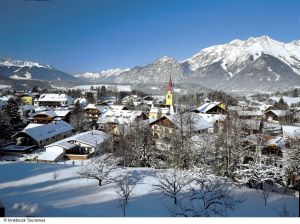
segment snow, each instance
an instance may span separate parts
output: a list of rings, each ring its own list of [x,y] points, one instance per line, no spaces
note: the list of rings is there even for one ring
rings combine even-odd
[[[254,61],[263,54],[267,54],[275,57],[287,64],[298,74],[300,75],[300,70],[299,66],[300,54],[298,43],[293,42],[289,43],[284,43],[274,40],[267,36],[263,36],[255,38],[252,37],[244,41],[238,40],[234,40],[227,44],[221,45],[217,45],[206,48],[201,51],[190,58],[182,61],[188,64],[191,70],[194,71],[200,68],[216,62],[222,61],[221,67],[230,74],[231,78],[240,71],[246,66],[244,62],[252,56]],[[240,66],[235,66],[238,64]]]
[[[56,94],[50,93],[52,94],[48,93],[50,94],[43,94],[37,99],[35,99],[35,102],[68,102],[68,104],[71,104],[73,102],[73,98],[65,94]]]
[[[49,161],[53,162],[64,153],[64,152],[63,148],[56,146],[50,146],[52,147],[48,147],[47,146],[46,151],[38,153],[37,156],[37,158],[38,160]]]
[[[300,97],[291,97],[283,96],[282,98],[284,102],[288,104],[290,106],[293,104],[300,103]],[[277,97],[273,96],[275,97],[270,97],[270,99],[275,100],[273,101],[279,102],[279,101],[281,97]]]
[[[74,75],[74,77],[81,78],[85,78],[89,79],[94,80],[101,78],[104,78],[112,76],[117,76],[124,72],[131,70],[128,68],[124,69],[118,68],[116,69],[112,69],[104,70],[100,72],[96,73],[98,72],[92,73],[94,72],[87,72],[79,74]]]
[[[44,140],[42,139],[50,138],[59,134],[60,134],[73,130],[74,128],[70,125],[64,121],[58,121],[56,122],[55,122],[38,126],[37,126],[30,128],[26,128],[21,131],[22,132],[27,134],[37,141]]]
[[[31,80],[32,78],[32,76],[28,71],[24,74],[23,74],[25,77],[17,75],[13,75],[9,77],[12,79],[19,80]]]
[[[12,87],[11,85],[6,85],[0,84],[0,89],[8,89]]]
[[[48,65],[43,65],[36,62],[24,61],[8,59],[6,60],[0,60],[0,65],[11,67],[12,66],[19,67],[23,68],[21,67],[35,67],[48,68],[52,68]]]
[[[300,127],[294,126],[284,126],[283,124],[282,129],[284,138],[285,137],[295,139],[299,139],[300,137]]]
[[[77,172],[82,168],[80,161],[74,165],[67,164],[21,163],[2,162],[0,165],[0,190],[1,200],[6,208],[7,216],[12,217],[18,216],[23,218],[27,215],[43,217],[118,217],[122,216],[122,212],[119,208],[119,197],[116,192],[116,183],[112,182],[104,182],[102,187],[99,187],[96,180],[78,178]],[[170,202],[158,192],[153,190],[153,185],[158,183],[156,178],[157,174],[165,171],[146,168],[129,168],[125,169],[119,169],[113,172],[112,177],[118,177],[124,175],[129,175],[136,180],[136,186],[133,192],[132,198],[129,199],[127,215],[133,217],[170,217],[170,213],[165,206]],[[298,198],[275,193],[271,193],[266,206],[255,190],[235,187],[233,192],[237,195],[245,194],[246,201],[239,205],[235,211],[228,211],[228,216],[238,217],[267,217],[276,216],[276,210],[281,210],[284,204],[293,216],[298,214]],[[59,173],[56,183],[53,177],[54,172]]]
[[[91,86],[93,86],[95,88],[104,86],[108,89],[118,88],[117,89],[117,91],[125,91],[130,92],[131,90],[131,85],[111,85],[101,84],[98,84],[94,85],[83,85],[75,86],[69,89],[75,89],[86,90],[90,90]]]

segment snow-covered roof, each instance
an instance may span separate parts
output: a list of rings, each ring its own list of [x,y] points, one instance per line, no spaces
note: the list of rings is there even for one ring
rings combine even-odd
[[[68,149],[74,147],[74,144],[70,143],[73,141],[80,142],[94,147],[98,144],[100,144],[104,142],[108,137],[109,136],[107,133],[97,130],[91,130],[93,131],[89,131],[77,134],[62,140],[56,142],[49,145],[45,146],[46,148],[54,146],[59,146],[63,148]]]
[[[40,126],[43,126],[45,124],[34,123],[30,123],[23,129],[28,129]]]
[[[286,139],[282,137],[278,136],[278,137],[273,138],[264,142],[263,145],[268,146],[272,145],[276,145],[276,146],[281,148],[285,148]]]
[[[47,148],[46,147],[46,151],[38,153],[37,156],[37,158],[38,160],[49,161],[53,162],[64,153],[64,150],[60,147],[56,146],[52,146]]]
[[[95,105],[96,104],[88,104],[86,108],[87,109],[97,109]]]
[[[45,115],[50,116],[54,118],[55,117],[57,117],[57,115],[54,111],[50,110],[48,111],[44,111],[38,112],[32,115],[32,117],[38,116],[41,115]]]
[[[196,109],[198,111],[201,113],[205,113],[211,109],[219,105],[220,104],[219,102],[215,102],[211,103],[212,102],[208,102],[206,103],[205,103]]]
[[[43,94],[37,99],[35,99],[35,101],[40,102],[66,102],[70,103],[73,102],[73,98],[65,94],[56,94],[48,93],[50,94],[46,93],[48,94]]]
[[[263,112],[258,110],[256,111],[237,111],[238,115],[241,116],[263,116]]]
[[[23,105],[21,108],[22,111],[32,110],[36,108],[36,106],[32,105]]]
[[[21,132],[28,134],[31,137],[37,141],[44,140],[42,139],[50,138],[59,134],[65,133],[65,132],[73,130],[74,128],[69,124],[64,121],[56,121],[58,122],[54,122],[38,126],[30,128],[24,129]]]
[[[56,110],[54,111],[57,116],[60,117],[64,117],[70,113],[72,111],[68,110]]]
[[[290,111],[288,110],[271,110],[269,111],[273,113],[278,117],[282,117],[286,116],[290,114]]]
[[[98,119],[97,123],[108,123],[110,122],[120,124],[129,124],[135,121],[137,117],[141,116],[143,113],[142,111],[138,111],[122,110],[111,110],[109,109],[101,114]]]
[[[220,114],[205,114],[199,113],[198,115],[205,119],[207,121],[211,123],[216,123],[216,121],[224,121],[226,119],[226,115]]]
[[[177,114],[167,115],[162,117],[155,120],[148,124],[152,124],[158,120],[166,118],[176,125],[178,127],[180,127],[180,121],[181,119],[183,124],[190,122],[191,126],[191,127],[188,125],[183,125],[183,127],[184,131],[188,131],[188,127],[192,129],[192,131],[197,131],[213,128],[213,124],[207,121],[198,114],[196,113],[185,113],[187,114],[182,114],[182,118],[179,117],[181,116]]]
[[[300,139],[300,127],[294,126],[282,126],[283,136],[288,138],[295,139]]]

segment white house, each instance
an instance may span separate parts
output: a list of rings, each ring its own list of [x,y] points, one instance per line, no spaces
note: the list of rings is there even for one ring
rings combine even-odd
[[[51,94],[43,94],[38,98],[34,100],[34,105],[39,106],[60,107],[67,107],[73,104],[74,103],[74,99],[71,97],[65,94],[55,94],[49,93]]]

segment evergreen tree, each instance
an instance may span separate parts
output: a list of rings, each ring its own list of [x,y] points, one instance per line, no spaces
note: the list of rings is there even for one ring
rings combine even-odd
[[[90,122],[88,116],[85,112],[81,107],[79,103],[79,101],[77,101],[74,106],[74,108],[72,114],[70,118],[70,122],[73,127],[74,127],[77,132],[81,132],[89,130],[90,126]]]
[[[5,107],[4,112],[9,116],[10,124],[13,125],[18,124],[21,120],[21,118],[18,109],[19,111],[19,108],[18,104],[16,100],[12,98],[10,98],[7,102],[7,106]]]

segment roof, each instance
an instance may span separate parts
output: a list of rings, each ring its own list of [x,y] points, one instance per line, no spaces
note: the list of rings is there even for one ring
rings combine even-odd
[[[129,109],[125,106],[121,105],[111,105],[111,110],[127,110]]]
[[[207,121],[211,123],[216,123],[218,121],[224,121],[226,119],[226,115],[220,114],[203,114],[199,113],[198,115],[205,119]]]
[[[73,126],[72,126],[64,121],[61,120],[61,121],[54,122],[38,126],[26,129],[24,129],[20,132],[25,133],[37,141],[38,141],[55,136],[59,134],[66,133],[64,132],[70,131],[74,129]]]
[[[270,139],[264,142],[263,145],[268,146],[272,145],[276,145],[276,146],[281,148],[285,148],[285,138],[279,136],[277,137],[276,137],[272,139]]]
[[[213,128],[213,124],[207,121],[198,114],[196,113],[186,113],[181,115],[183,116],[181,119],[180,118],[178,114],[168,115],[162,117],[155,120],[148,124],[153,124],[157,121],[163,119],[167,119],[171,121],[173,123],[179,128],[180,126],[180,120],[183,120],[182,121],[182,123],[188,123],[191,118],[191,126],[192,131],[197,131]],[[186,130],[184,131],[189,131],[186,129],[191,128],[186,126],[185,126],[182,128]]]
[[[97,130],[91,130],[93,131],[89,131],[77,134],[62,140],[56,142],[49,145],[45,146],[46,148],[54,146],[59,146],[62,148],[68,149],[74,146],[75,145],[69,142],[74,141],[75,141],[83,143],[94,147],[98,144],[100,144],[105,141],[108,137],[109,136],[107,133]]]
[[[71,111],[69,110],[56,110],[54,111],[58,117],[64,117],[68,115]]]
[[[283,136],[289,138],[296,139],[300,139],[300,127],[294,126],[282,126]]]
[[[219,103],[217,102],[212,103],[208,102],[209,103],[205,103],[196,109],[198,111],[201,113],[205,113],[211,109],[219,105]],[[222,109],[224,108],[219,107]]]
[[[46,115],[50,116],[54,118],[55,117],[57,117],[57,115],[54,111],[50,110],[48,111],[44,111],[38,112],[32,115],[32,117],[34,117],[40,115]]]
[[[272,112],[274,114],[278,117],[282,117],[286,116],[290,114],[290,111],[288,110],[271,110],[267,112]]]
[[[47,151],[42,152],[38,154],[37,153],[37,158],[38,160],[49,161],[54,161],[64,153],[64,150],[61,148],[57,146],[51,146],[53,147],[49,147],[45,150]]]
[[[97,109],[95,105],[96,104],[88,104],[86,108],[87,109]]]
[[[135,121],[137,117],[141,116],[144,113],[141,111],[121,110],[113,110],[109,109],[101,114],[98,119],[97,123],[108,123],[110,122],[120,124],[129,124]]]
[[[40,126],[43,126],[45,124],[34,123],[30,123],[23,129],[28,129]]]
[[[37,99],[35,99],[35,101],[42,102],[62,102],[69,101],[67,102],[73,101],[73,98],[65,94],[54,94],[50,93],[48,94],[43,94]]]

